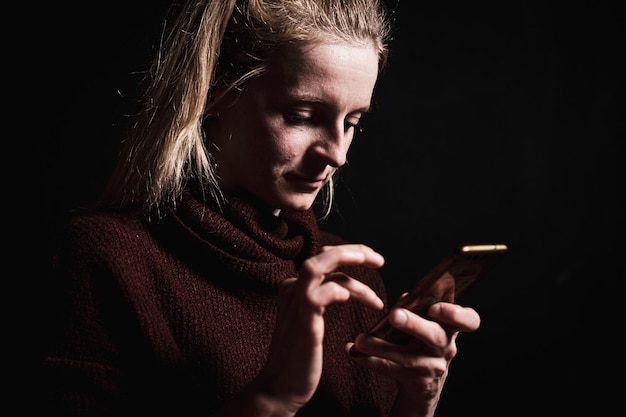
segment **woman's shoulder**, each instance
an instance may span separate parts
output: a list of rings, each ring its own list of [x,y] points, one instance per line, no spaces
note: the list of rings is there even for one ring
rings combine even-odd
[[[146,252],[157,246],[150,230],[149,223],[139,215],[128,212],[110,211],[86,211],[82,210],[73,212],[67,219],[59,235],[53,251],[53,263],[57,263],[71,260],[82,263],[84,265],[92,264],[96,265],[105,264],[130,263],[140,262],[145,257]]]
[[[72,213],[66,219],[58,240],[58,246],[80,252],[105,252],[112,248],[123,246],[128,247],[135,242],[150,240],[150,230],[144,218],[132,212],[80,210]]]
[[[147,230],[144,219],[135,213],[114,211],[78,211],[71,214],[68,218],[66,226],[66,230],[69,235],[77,235],[88,237],[96,237],[100,239],[107,237],[112,238],[116,238],[126,236],[130,234],[145,233]]]

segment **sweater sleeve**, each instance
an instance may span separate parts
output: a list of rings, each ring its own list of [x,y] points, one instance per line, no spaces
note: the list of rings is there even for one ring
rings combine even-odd
[[[145,257],[150,256],[142,250],[145,234],[139,221],[99,215],[95,216],[80,216],[72,220],[55,257],[50,275],[47,308],[45,353],[43,358],[42,381],[45,394],[44,409],[68,416],[122,415],[129,410],[129,392],[137,400],[133,405],[150,396],[158,399],[158,392],[148,385],[150,378],[148,370],[153,369],[154,346],[148,346],[146,332],[158,332],[162,345],[166,345],[171,363],[180,361],[176,345],[167,338],[168,330],[156,328],[162,322],[157,318],[153,318],[154,325],[146,327],[142,321],[142,311],[159,312],[147,304],[158,298],[150,295],[150,286],[142,286],[141,275],[147,274]],[[158,404],[154,399],[143,404]]]

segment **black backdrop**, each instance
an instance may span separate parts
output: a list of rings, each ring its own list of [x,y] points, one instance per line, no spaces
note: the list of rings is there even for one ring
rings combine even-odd
[[[377,248],[388,260],[382,271],[392,299],[423,274],[437,259],[458,244],[494,241],[508,243],[512,253],[461,300],[479,310],[483,321],[480,331],[459,337],[460,354],[453,362],[438,417],[457,415],[556,415],[617,407],[623,380],[618,330],[623,323],[618,282],[625,278],[617,232],[623,225],[623,111],[618,111],[624,67],[623,25],[614,2],[439,2],[402,1],[389,1],[395,12],[395,31],[390,64],[375,92],[375,111],[364,120],[364,133],[355,141],[338,187],[337,209],[324,227]],[[48,5],[38,28],[44,33],[35,50],[36,82],[42,85],[36,98],[44,123],[37,123],[37,150],[42,157],[41,199],[45,204],[43,252],[47,255],[69,210],[95,197],[113,163],[118,136],[136,84],[156,41],[167,1],[109,1],[84,9],[58,4]]]

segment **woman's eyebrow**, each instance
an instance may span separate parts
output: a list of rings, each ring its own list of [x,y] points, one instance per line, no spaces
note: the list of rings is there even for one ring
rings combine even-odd
[[[333,105],[329,102],[316,96],[307,94],[296,94],[292,96],[292,97],[295,102],[312,104],[316,104],[328,106],[332,106]],[[372,110],[371,102],[366,105],[355,109],[349,112],[352,113],[357,112],[364,113],[368,113]]]

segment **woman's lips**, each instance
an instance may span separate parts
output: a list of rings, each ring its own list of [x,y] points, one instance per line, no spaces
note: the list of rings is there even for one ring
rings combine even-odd
[[[290,182],[295,184],[299,188],[304,189],[310,191],[314,191],[319,190],[325,183],[328,177],[311,177],[303,176],[296,174],[288,174],[287,177]]]

